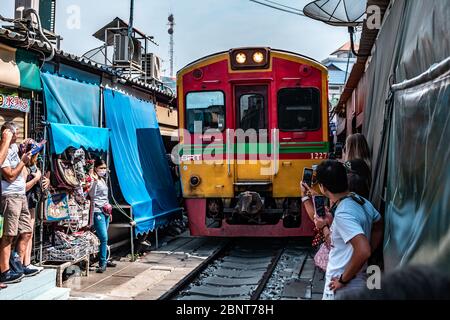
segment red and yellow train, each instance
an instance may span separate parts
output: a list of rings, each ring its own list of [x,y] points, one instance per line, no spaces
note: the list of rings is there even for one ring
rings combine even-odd
[[[181,155],[180,170],[183,193],[188,214],[191,234],[195,236],[246,237],[268,237],[313,236],[313,226],[301,203],[299,186],[304,168],[317,164],[328,157],[329,148],[328,135],[328,73],[326,68],[315,60],[295,53],[267,48],[238,48],[204,57],[190,64],[178,72],[177,81]]]

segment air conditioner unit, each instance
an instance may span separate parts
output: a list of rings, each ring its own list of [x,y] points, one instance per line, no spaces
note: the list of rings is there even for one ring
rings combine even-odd
[[[161,81],[161,71],[162,63],[160,57],[159,57],[152,53],[148,53],[150,54],[143,55],[142,68],[145,72],[147,80],[148,79],[155,79]]]
[[[38,0],[15,0],[15,11],[14,15],[15,19],[21,19],[25,18],[23,15],[24,10],[27,9],[34,9],[39,15],[39,5],[40,1]],[[32,19],[33,23],[37,24],[37,20],[35,16],[33,14]]]
[[[130,59],[129,58],[129,37],[126,35],[119,33],[115,34],[114,35],[114,51],[113,64],[124,64],[129,63]]]
[[[128,37],[128,35],[123,33],[115,33],[114,36],[114,51],[113,64],[117,65],[118,64],[128,64],[132,62],[140,68],[142,63],[142,47],[141,43],[137,39]]]
[[[131,59],[135,65],[141,67],[142,61],[142,45],[140,41],[134,38],[132,38],[133,48],[133,53]]]
[[[152,62],[152,76],[153,78],[158,80],[161,81],[161,60],[159,56],[153,55]]]

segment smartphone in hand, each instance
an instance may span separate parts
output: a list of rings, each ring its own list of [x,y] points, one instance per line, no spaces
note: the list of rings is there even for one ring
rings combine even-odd
[[[324,196],[314,196],[313,198],[314,208],[316,213],[318,217],[325,217],[326,213],[325,209],[326,199]]]
[[[311,187],[312,183],[313,171],[311,168],[304,168],[303,172],[303,176],[302,181],[306,183],[307,185]]]

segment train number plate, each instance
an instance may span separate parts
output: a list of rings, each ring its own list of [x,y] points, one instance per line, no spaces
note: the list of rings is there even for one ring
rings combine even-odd
[[[323,159],[327,159],[328,157],[328,153],[321,152],[317,152],[315,153],[311,153],[311,159],[315,159],[318,160]]]

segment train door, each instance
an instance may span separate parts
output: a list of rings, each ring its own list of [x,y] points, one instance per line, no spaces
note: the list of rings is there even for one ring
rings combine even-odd
[[[254,181],[267,182],[271,182],[271,176],[265,173],[261,168],[260,155],[270,153],[270,134],[268,130],[268,85],[258,85],[246,86],[240,85],[235,87],[234,91],[235,101],[236,129],[235,154],[236,168],[235,175],[236,183],[246,183]],[[265,132],[268,136],[263,136]]]

